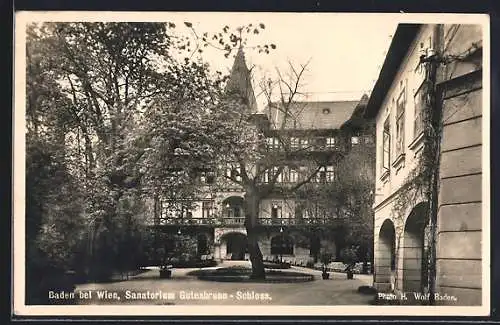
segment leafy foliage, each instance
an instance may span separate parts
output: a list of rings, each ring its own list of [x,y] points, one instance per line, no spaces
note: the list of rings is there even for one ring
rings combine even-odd
[[[357,262],[359,258],[358,255],[358,248],[356,247],[350,246],[352,247],[345,247],[341,250],[340,254],[341,260],[342,260],[344,264],[351,265]]]
[[[133,269],[145,259],[144,252],[152,239],[146,227],[148,212],[145,199],[159,194],[170,197],[192,197],[196,195],[198,177],[208,163],[217,163],[217,149],[225,147],[232,131],[225,118],[226,111],[219,109],[227,77],[219,72],[213,73],[204,62],[191,60],[187,37],[177,37],[174,23],[108,23],[73,22],[69,23],[42,23],[29,25],[27,36],[27,138],[27,181],[26,194],[28,290],[34,289],[28,296],[46,295],[46,289],[35,290],[40,275],[48,276],[54,268],[61,271],[71,269],[96,279],[106,279],[115,272]],[[242,44],[242,38],[235,39],[229,28],[224,27],[224,37],[217,37],[226,54]],[[171,54],[177,51],[187,54],[184,59]],[[208,42],[205,33],[197,42]],[[186,22],[185,26],[195,32],[193,24]]]
[[[372,250],[373,236],[373,215],[372,206],[374,197],[373,188],[375,181],[374,169],[375,159],[375,151],[372,144],[359,144],[352,147],[348,153],[339,159],[336,165],[334,182],[319,185],[313,183],[304,185],[296,194],[296,198],[302,202],[304,210],[308,215],[322,216],[330,224],[340,229],[337,233],[342,236],[336,236],[338,247],[348,247],[352,245],[358,245],[363,260],[369,259],[373,254]],[[363,131],[368,135],[372,134],[373,129],[369,127]],[[345,130],[346,134],[349,135],[349,130]]]

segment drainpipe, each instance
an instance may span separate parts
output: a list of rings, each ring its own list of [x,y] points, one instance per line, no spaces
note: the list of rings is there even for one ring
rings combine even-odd
[[[434,26],[433,35],[433,46],[435,50],[435,54],[429,63],[429,108],[431,129],[427,131],[428,142],[426,145],[432,144],[429,148],[431,161],[430,162],[430,180],[427,195],[429,206],[430,242],[430,252],[429,279],[429,304],[435,305],[434,295],[436,291],[437,265],[436,267],[437,257],[436,251],[437,241],[438,201],[439,187],[439,171],[441,152],[442,122],[442,107],[437,85],[439,68],[442,61],[443,27],[442,23]],[[434,130],[433,134],[428,133]]]

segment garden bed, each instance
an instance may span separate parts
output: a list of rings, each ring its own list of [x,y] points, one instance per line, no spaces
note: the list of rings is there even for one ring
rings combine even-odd
[[[287,269],[291,268],[291,264],[289,263],[271,262],[266,262],[268,261],[264,262],[264,267],[267,269]]]
[[[197,268],[212,267],[218,265],[217,261],[213,260],[194,260],[190,261],[171,261],[167,263],[173,268]]]
[[[283,283],[306,282],[314,280],[314,275],[292,271],[271,270],[267,270],[265,279],[250,279],[251,269],[247,267],[238,266],[221,268],[210,270],[197,270],[187,273],[191,276],[197,276],[197,279],[209,281],[232,282],[254,282],[277,283]]]

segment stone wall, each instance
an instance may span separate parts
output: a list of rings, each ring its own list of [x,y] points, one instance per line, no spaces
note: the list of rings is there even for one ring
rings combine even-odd
[[[281,235],[278,229],[264,232],[259,236],[259,247],[263,256],[264,260],[268,260],[273,261],[276,257],[281,258],[284,262],[288,262],[295,265],[301,265],[305,266],[309,263],[314,261],[314,257],[310,255],[310,243],[306,233],[299,230],[294,230],[286,234],[286,236],[290,236],[294,244],[293,250],[293,254],[278,256],[271,254],[271,240],[273,237]],[[226,253],[227,249],[227,242],[224,238],[224,234],[235,233],[247,234],[243,228],[214,228],[214,244],[212,247],[212,253],[215,259],[220,260],[227,259],[228,257]],[[336,252],[336,245],[333,239],[328,240],[322,239],[320,241],[322,249],[326,249],[331,252]]]
[[[464,305],[480,305],[482,297],[482,245],[481,241],[482,233],[482,137],[482,112],[481,89],[477,86],[480,82],[481,74],[467,78],[462,81],[469,85],[468,89],[456,91],[456,87],[447,90],[444,100],[444,129],[442,143],[442,155],[440,169],[440,187],[438,221],[437,248],[437,292],[456,296],[459,301],[450,303]]]
[[[482,297],[482,222],[483,218],[482,199],[483,176],[482,171],[483,154],[482,127],[483,97],[482,84],[482,50],[471,52],[475,47],[480,46],[483,36],[479,25],[445,25],[444,30],[444,41],[447,55],[455,55],[463,53],[471,53],[467,58],[454,61],[442,67],[440,73],[443,102],[443,120],[444,128],[442,137],[440,173],[440,185],[437,239],[437,292],[456,296],[458,301],[448,303],[463,305],[481,305]]]

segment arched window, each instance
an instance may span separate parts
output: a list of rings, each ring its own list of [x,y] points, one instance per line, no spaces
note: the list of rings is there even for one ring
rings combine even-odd
[[[244,203],[244,199],[237,196],[233,196],[226,199],[222,202],[224,207],[225,213],[226,222],[238,224],[243,223],[244,214],[243,207]]]

